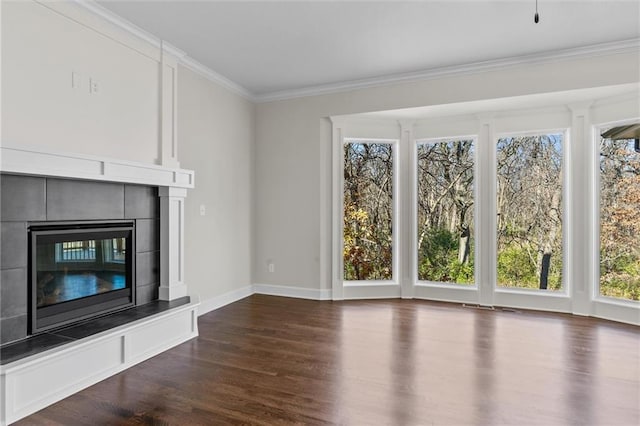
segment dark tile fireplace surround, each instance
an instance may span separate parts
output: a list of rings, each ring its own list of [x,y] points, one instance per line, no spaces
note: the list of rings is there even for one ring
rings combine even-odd
[[[1,236],[0,269],[1,275],[0,314],[0,345],[27,337],[29,316],[28,307],[28,238],[27,227],[33,222],[135,220],[135,264],[136,306],[158,299],[160,244],[159,232],[160,226],[158,187],[138,185],[2,174],[0,178],[1,204],[0,208]]]

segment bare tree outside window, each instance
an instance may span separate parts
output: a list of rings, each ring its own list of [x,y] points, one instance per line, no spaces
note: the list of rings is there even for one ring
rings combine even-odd
[[[540,134],[542,135],[508,137],[499,139],[497,145],[497,283],[502,287],[526,288],[545,290],[562,290],[563,236],[562,228],[563,206],[562,196],[563,174],[562,166],[563,146],[563,134]]]
[[[640,154],[634,152],[634,140],[620,140],[602,139],[600,143],[600,270],[599,295],[628,300],[640,300]]]
[[[393,276],[393,153],[391,144],[385,143],[352,142],[344,144],[344,182],[343,245],[344,280],[391,280]]]
[[[418,280],[425,281],[464,284],[473,284],[474,280],[474,188],[474,148],[472,140],[455,140],[430,143],[420,143],[417,147],[417,231]]]

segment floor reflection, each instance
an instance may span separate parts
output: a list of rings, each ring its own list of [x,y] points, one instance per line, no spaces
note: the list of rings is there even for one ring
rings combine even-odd
[[[38,275],[37,286],[38,293],[37,302],[38,307],[41,307],[98,294],[114,290],[122,289],[126,287],[126,275],[120,272],[102,271],[95,272],[43,272]]]

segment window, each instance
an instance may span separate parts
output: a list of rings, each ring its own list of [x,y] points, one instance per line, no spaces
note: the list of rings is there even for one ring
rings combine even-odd
[[[78,241],[55,243],[56,257],[56,262],[72,262],[95,261],[96,257],[96,244],[95,240],[85,240],[81,241]]]
[[[105,263],[124,263],[126,256],[126,240],[123,238],[114,238],[110,239],[102,240],[103,248],[103,254]]]
[[[357,281],[370,280],[393,280],[393,269],[394,167],[393,144],[347,139],[344,144],[343,229],[343,249],[344,279]]]
[[[640,154],[634,152],[634,140],[621,140],[601,139],[599,160],[600,170],[600,257],[599,295],[626,300],[640,300],[640,292]]]
[[[563,250],[563,194],[562,190],[563,172],[563,135],[558,133],[525,136],[511,136],[498,139],[496,161],[497,171],[497,285],[501,287],[547,290],[562,290]]]
[[[89,239],[80,241],[62,242],[55,244],[56,262],[61,263],[67,262],[71,263],[86,262],[94,262],[99,259],[106,263],[124,263],[126,254],[126,243],[125,238],[114,238],[110,239],[98,240]]]
[[[474,140],[450,140],[448,141],[420,142],[417,146],[417,275],[419,281],[465,284],[474,284]]]

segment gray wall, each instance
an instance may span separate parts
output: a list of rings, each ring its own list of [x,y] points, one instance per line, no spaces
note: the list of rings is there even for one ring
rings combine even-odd
[[[158,298],[159,278],[159,252],[160,248],[159,229],[159,201],[157,188],[145,186],[10,175],[2,174],[0,178],[0,192],[1,196],[0,215],[1,232],[0,245],[0,344],[9,342],[26,337],[28,324],[27,229],[29,222],[133,219],[136,225],[136,304],[147,303]]]

